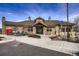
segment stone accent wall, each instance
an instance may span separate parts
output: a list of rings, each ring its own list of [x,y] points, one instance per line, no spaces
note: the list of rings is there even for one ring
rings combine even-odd
[[[60,31],[59,26],[56,26],[55,29],[57,37],[59,34],[59,29]]]
[[[60,33],[61,37],[66,37],[67,39],[67,34],[66,30],[67,26],[63,26],[64,29],[65,27],[65,31],[63,32],[61,31]],[[75,37],[75,32],[72,30],[74,29],[72,25],[72,29],[70,26],[70,33],[69,31],[70,37]]]
[[[47,31],[47,27],[44,27],[43,31],[44,35],[51,35],[51,31]]]
[[[43,27],[43,34],[46,35],[46,27]]]
[[[24,28],[24,32],[28,32],[28,28],[26,28],[28,27]]]
[[[18,28],[17,31],[21,33],[23,31],[23,27],[16,27]]]
[[[56,35],[55,30],[55,28],[52,28],[52,30],[51,35],[54,36]]]

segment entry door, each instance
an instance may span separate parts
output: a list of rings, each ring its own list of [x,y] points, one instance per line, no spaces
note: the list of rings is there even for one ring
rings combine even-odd
[[[37,26],[36,29],[36,33],[39,34],[43,34],[43,27],[41,26]]]

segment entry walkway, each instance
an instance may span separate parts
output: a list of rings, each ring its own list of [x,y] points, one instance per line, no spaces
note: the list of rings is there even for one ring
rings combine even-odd
[[[25,43],[36,46],[48,49],[57,51],[62,52],[73,55],[76,55],[73,53],[79,52],[79,43],[74,43],[63,41],[58,41],[52,40],[47,36],[43,35],[45,36],[41,36],[41,39],[38,39],[25,36],[7,36],[13,39],[17,39],[15,40],[21,42]]]

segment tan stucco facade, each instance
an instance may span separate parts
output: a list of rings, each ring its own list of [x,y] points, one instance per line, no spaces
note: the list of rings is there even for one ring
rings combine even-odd
[[[67,30],[66,32],[67,26],[65,25],[66,26],[60,25],[62,26],[56,25],[53,27],[53,24],[52,27],[48,27],[47,24],[44,23],[44,20],[40,19],[36,19],[34,24],[33,25],[35,26],[31,26],[30,30],[29,31],[29,27],[25,26],[27,27],[21,26],[14,26],[10,25],[10,26],[4,24],[3,23],[4,22],[5,23],[5,21],[4,21],[3,20],[2,25],[3,27],[5,27],[5,28],[1,30],[7,30],[5,29],[9,27],[11,28],[13,33],[21,32],[19,33],[23,32],[26,32],[32,34],[40,34],[36,32],[39,31],[37,32],[41,31],[42,33],[42,35],[46,35],[55,36],[63,36],[61,37],[66,36],[67,36]],[[70,32],[69,30],[70,37],[75,37],[75,33],[73,29],[75,28],[72,26],[70,26]],[[64,31],[62,31],[62,28],[64,28]],[[37,27],[40,27],[38,30]],[[4,20],[4,17],[3,19]],[[31,20],[30,19],[30,21],[31,21]],[[49,22],[49,24],[50,24],[50,23]],[[4,26],[3,25],[6,25]],[[40,30],[40,28],[41,28],[41,29]]]

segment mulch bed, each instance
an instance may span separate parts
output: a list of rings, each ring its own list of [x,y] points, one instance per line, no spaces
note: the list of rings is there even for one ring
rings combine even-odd
[[[76,38],[76,40],[72,40],[72,38],[66,39],[67,38],[62,38],[60,39],[56,36],[53,37],[54,36],[48,37],[52,40],[57,40],[61,41],[59,40],[64,41],[76,43],[79,43],[79,38]],[[74,39],[75,39],[75,38],[74,37]]]
[[[34,34],[28,34],[28,37],[39,38],[41,38],[41,36]]]
[[[48,37],[52,40],[62,40],[58,37],[56,36],[55,36]]]

